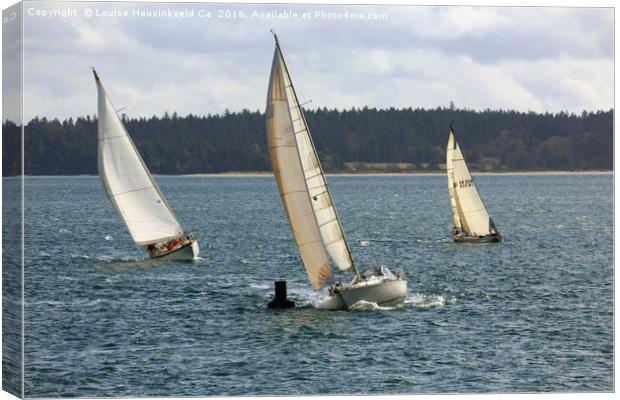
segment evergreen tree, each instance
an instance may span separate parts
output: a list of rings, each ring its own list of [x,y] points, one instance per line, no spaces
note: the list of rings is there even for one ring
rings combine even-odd
[[[424,109],[379,109],[366,107],[341,110],[322,108],[306,111],[306,118],[324,168],[328,171],[344,171],[350,162],[362,169],[378,168],[371,163],[406,163],[413,170],[441,169],[445,161],[445,148],[450,124],[453,122],[457,138],[472,170],[613,169],[613,110],[592,112],[584,111],[579,115],[562,112],[556,114],[494,110],[474,111],[455,108],[451,102],[448,108]],[[239,112],[226,111],[223,115],[189,116],[181,117],[175,112],[159,117],[123,119],[128,131],[151,171],[162,174],[210,173],[232,171],[267,171],[271,170],[267,146],[264,114],[245,109]],[[97,174],[97,119],[89,116],[64,121],[33,118],[24,128],[25,155],[24,160],[25,173],[35,175]],[[3,172],[5,176],[16,175],[21,172],[21,127],[7,120],[3,125]],[[390,166],[390,170],[398,171],[400,167]]]

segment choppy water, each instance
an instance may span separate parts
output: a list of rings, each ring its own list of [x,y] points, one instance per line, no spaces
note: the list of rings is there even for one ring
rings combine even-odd
[[[322,294],[311,292],[272,177],[156,177],[185,228],[199,237],[202,258],[195,262],[144,262],[145,252],[135,247],[102,191],[97,177],[28,177],[26,181],[26,329],[25,352],[26,396],[105,396],[435,393],[613,391],[613,345],[612,176],[608,174],[562,175],[488,175],[475,178],[483,197],[505,239],[501,244],[455,245],[447,238],[451,220],[445,176],[332,176],[328,179],[355,257],[361,266],[383,265],[405,268],[409,278],[409,295],[403,307],[385,310],[368,303],[351,312],[317,310]],[[299,305],[295,310],[277,311],[266,309],[274,279],[287,278],[290,296]]]

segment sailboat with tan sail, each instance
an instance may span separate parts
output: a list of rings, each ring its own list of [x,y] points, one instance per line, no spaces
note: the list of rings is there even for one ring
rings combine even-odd
[[[312,287],[315,291],[329,286],[327,306],[334,309],[349,308],[360,301],[365,301],[385,305],[399,304],[407,296],[407,281],[401,268],[394,275],[385,267],[380,267],[365,273],[360,273],[353,259],[337,213],[307,124],[284,59],[277,36],[274,32],[275,48],[267,97],[266,116],[268,145],[273,170],[284,207]],[[347,286],[335,281],[330,266],[329,257],[340,271],[353,271],[353,279]]]
[[[98,92],[98,171],[104,189],[120,218],[125,224],[135,243],[145,247],[150,257],[180,260],[193,260],[198,254],[199,250],[197,240],[190,234],[185,234],[180,224],[145,164],[110,100],[94,68],[93,72]]]
[[[500,242],[502,237],[489,214],[477,190],[454,134],[454,130],[451,124],[446,154],[446,165],[448,181],[448,189],[453,216],[453,226],[451,234],[455,242],[474,243]]]

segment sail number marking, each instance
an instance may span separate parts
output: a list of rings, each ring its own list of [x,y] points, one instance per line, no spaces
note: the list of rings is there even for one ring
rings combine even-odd
[[[458,181],[459,188],[464,188],[469,187],[474,185],[472,179],[468,179],[466,180],[462,180]]]

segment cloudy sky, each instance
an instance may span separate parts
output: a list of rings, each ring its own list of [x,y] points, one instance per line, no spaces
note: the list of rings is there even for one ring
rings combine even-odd
[[[270,28],[276,29],[301,100],[310,101],[309,108],[392,107],[432,108],[449,104],[479,110],[488,108],[543,112],[595,110],[613,108],[613,28],[613,9],[605,8],[416,6],[244,5],[191,3],[187,4],[29,2],[24,8],[25,116],[72,117],[96,113],[96,91],[89,67],[95,65],[114,104],[132,117],[162,115],[165,111],[200,115],[240,109],[263,110],[273,49]],[[298,18],[269,18],[275,13],[296,12]]]

